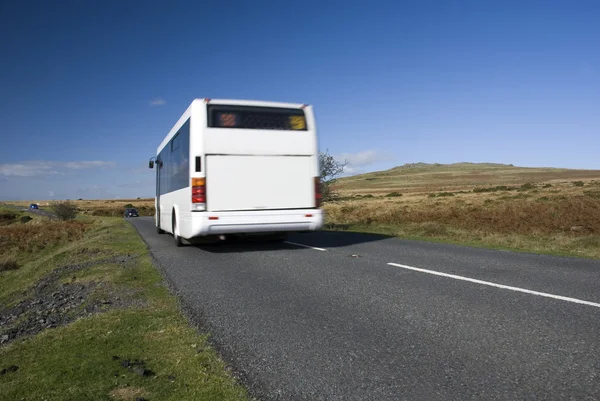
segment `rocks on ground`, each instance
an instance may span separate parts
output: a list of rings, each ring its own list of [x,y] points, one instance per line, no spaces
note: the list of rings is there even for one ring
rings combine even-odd
[[[125,265],[135,257],[130,255],[125,256],[119,255],[110,258],[73,265],[64,266],[53,271],[39,281],[32,290],[33,295],[15,306],[0,311],[0,344],[6,344],[22,336],[35,335],[43,330],[65,325],[81,317],[100,312],[106,308],[126,306],[127,302],[123,298],[114,293],[102,299],[92,299],[91,295],[97,287],[104,287],[105,292],[111,293],[110,289],[101,282],[71,283],[59,283],[68,274],[101,264],[116,264]]]

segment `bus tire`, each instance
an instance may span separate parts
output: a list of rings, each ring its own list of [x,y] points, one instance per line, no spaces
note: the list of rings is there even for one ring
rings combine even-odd
[[[176,231],[177,227],[176,218],[175,212],[173,210],[172,219],[172,227],[173,237],[175,244],[177,247],[181,247],[183,244],[181,237],[178,235],[177,235]]]

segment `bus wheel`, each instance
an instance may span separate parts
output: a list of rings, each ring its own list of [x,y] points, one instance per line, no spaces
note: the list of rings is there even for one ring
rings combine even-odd
[[[177,247],[181,247],[183,245],[181,237],[176,233],[177,228],[176,217],[175,213],[173,212],[172,222],[172,226],[173,236],[175,243]]]

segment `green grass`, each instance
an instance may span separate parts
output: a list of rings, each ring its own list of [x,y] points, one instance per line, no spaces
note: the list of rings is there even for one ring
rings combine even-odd
[[[59,266],[94,260],[101,260],[117,255],[130,256],[126,264],[113,263],[97,264],[60,277],[62,282],[103,282],[102,290],[98,285],[92,297],[118,295],[127,301],[125,306],[113,307],[94,315],[82,317],[66,326],[46,330],[33,337],[19,339],[0,347],[0,369],[16,364],[20,369],[0,376],[0,400],[134,400],[139,397],[149,400],[239,400],[249,399],[246,390],[235,381],[208,342],[206,334],[199,334],[183,316],[176,298],[169,293],[160,274],[152,263],[145,246],[131,225],[118,218],[93,219],[91,227],[80,241],[60,244],[49,250],[27,255],[20,260],[25,264],[16,271],[3,272],[0,278],[0,309],[14,302],[15,298],[24,299],[28,296],[30,288],[44,276]],[[147,369],[154,372],[154,376],[144,377],[120,365],[122,359],[143,360]],[[113,360],[113,356],[118,356],[121,360]]]

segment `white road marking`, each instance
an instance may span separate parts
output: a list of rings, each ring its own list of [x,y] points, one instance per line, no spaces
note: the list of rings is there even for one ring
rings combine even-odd
[[[326,249],[322,248],[315,247],[302,244],[292,242],[288,241],[283,241],[288,244],[297,246],[302,247],[308,248],[320,251],[326,251]]]
[[[394,263],[386,263],[389,265],[415,271],[439,276],[451,278],[494,287],[519,292],[555,299],[600,308],[600,303],[596,303],[588,301],[562,296],[541,292],[515,287],[495,283],[461,276],[457,275],[439,272],[405,265]]]

